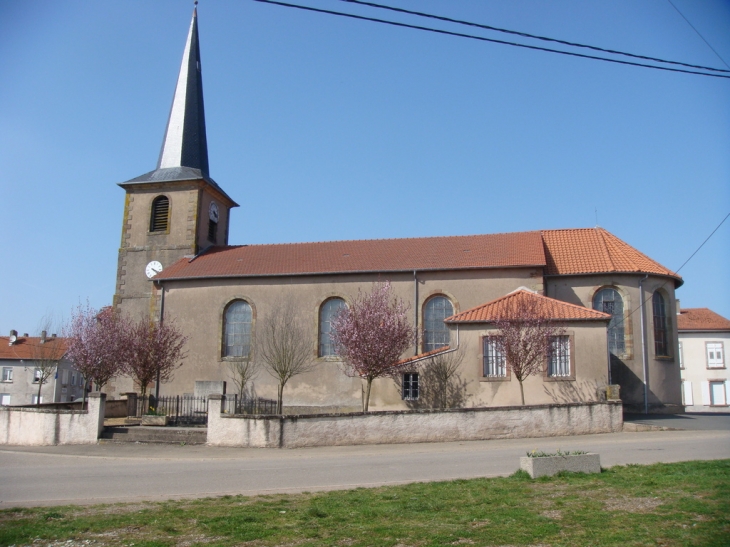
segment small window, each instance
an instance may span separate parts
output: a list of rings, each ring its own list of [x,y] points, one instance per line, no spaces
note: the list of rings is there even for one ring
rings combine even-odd
[[[41,379],[42,375],[42,373],[41,369],[36,369],[35,368],[34,373],[33,383],[39,383]]]
[[[654,336],[655,348],[655,355],[665,357],[669,356],[669,347],[666,309],[664,297],[659,292],[655,292],[652,298],[653,303]]]
[[[158,196],[153,200],[151,212],[150,227],[150,232],[168,232],[169,214],[169,199],[165,196]]]
[[[707,364],[708,368],[724,368],[724,350],[722,342],[706,342],[707,360]]]
[[[2,382],[4,382],[9,383],[13,381],[13,368],[11,367],[3,367],[2,372]]]
[[[252,308],[246,301],[240,300],[236,300],[227,306],[224,316],[224,357],[248,357],[250,353],[251,334],[252,322]]]
[[[506,360],[499,348],[497,342],[497,337],[492,336],[483,338],[483,371],[484,377],[493,378],[506,378]]]
[[[67,385],[68,383],[69,372],[67,369],[63,369],[65,370],[62,370],[62,379],[61,384],[63,385]]]
[[[345,301],[340,298],[330,298],[320,307],[319,328],[319,357],[333,356],[337,354],[336,349],[330,337],[330,333],[332,332],[331,321],[339,312],[347,307]]]
[[[210,219],[208,227],[208,234],[207,238],[210,243],[217,244],[217,229],[218,223]]]
[[[725,406],[727,403],[726,397],[725,382],[721,381],[709,381],[710,395],[711,398],[710,403],[713,406]]]
[[[596,293],[593,300],[593,308],[598,311],[604,312],[611,316],[608,328],[608,340],[610,353],[618,357],[626,352],[625,339],[624,310],[623,299],[617,290],[612,288],[604,288]]]
[[[434,350],[448,345],[450,341],[450,333],[444,319],[453,315],[453,307],[449,299],[443,296],[435,296],[427,301],[424,306],[424,334],[423,350],[426,352]]]
[[[71,375],[71,386],[75,386],[76,384],[76,375],[77,374],[73,373]]]
[[[402,398],[405,400],[417,400],[419,397],[419,373],[403,373],[403,387]]]
[[[548,377],[570,377],[571,373],[570,336],[565,335],[554,336],[551,341],[548,365]]]
[[[10,394],[5,393],[1,393],[3,394],[0,394],[0,406],[9,406],[11,398]]]

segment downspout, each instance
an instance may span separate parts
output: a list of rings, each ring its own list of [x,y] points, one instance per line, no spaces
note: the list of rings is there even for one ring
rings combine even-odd
[[[161,297],[159,319],[159,324],[162,325],[164,316],[164,301],[165,293],[164,286],[158,280],[157,284],[161,291]],[[157,371],[155,394],[155,404],[156,406],[159,399],[160,379],[160,372],[159,367]]]
[[[640,297],[641,330],[642,353],[643,371],[643,379],[644,387],[643,385],[644,399],[644,413],[648,415],[648,366],[646,350],[645,318],[643,284],[649,276],[647,273],[644,278],[639,281]]]
[[[415,330],[414,339],[414,355],[418,355],[419,322],[419,303],[418,305],[419,294],[418,287],[417,270],[414,269],[413,273],[414,279],[414,326],[415,324],[414,332]]]

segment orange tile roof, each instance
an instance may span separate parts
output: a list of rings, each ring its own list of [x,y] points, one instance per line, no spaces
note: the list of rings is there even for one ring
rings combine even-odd
[[[395,363],[396,368],[409,363],[430,357],[431,357],[449,350],[451,347],[447,345],[442,347],[407,358],[401,360]]]
[[[648,273],[673,277],[679,287],[683,282],[680,276],[637,250],[603,228],[597,227],[584,229],[546,230],[541,232],[544,243],[547,264],[546,275],[557,275],[595,273]]]
[[[308,243],[215,247],[193,259],[184,258],[164,269],[155,279],[168,279],[289,275],[371,272],[398,272],[418,270],[439,270],[545,266],[545,259],[540,232],[535,231],[502,234],[396,239],[339,241]]]
[[[707,308],[682,308],[677,318],[678,330],[681,331],[730,331],[730,320],[729,320]]]
[[[40,337],[24,337],[18,336],[16,342],[12,345],[9,344],[9,337],[5,336],[0,337],[0,359],[16,360],[21,359],[27,359],[32,360],[38,355],[34,350],[40,343]],[[49,337],[43,347],[56,349],[63,355],[66,351],[66,344],[64,338],[56,337],[57,338]],[[45,356],[49,354],[44,351]]]
[[[518,290],[492,301],[457,314],[445,319],[445,323],[486,323],[493,322],[499,318],[505,316],[513,306],[528,302],[536,304],[538,310],[543,318],[564,321],[610,320],[610,315],[590,309],[550,298],[524,290]]]

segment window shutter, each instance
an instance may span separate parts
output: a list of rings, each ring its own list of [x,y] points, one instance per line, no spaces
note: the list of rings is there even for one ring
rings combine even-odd
[[[730,380],[726,380],[725,383],[725,389],[726,393],[725,404],[730,404]]]
[[[702,389],[702,404],[706,406],[710,406],[711,404],[710,389],[710,385],[709,381],[701,381]]]
[[[692,382],[686,382],[686,381],[682,383],[683,388],[684,404],[687,406],[693,406]]]

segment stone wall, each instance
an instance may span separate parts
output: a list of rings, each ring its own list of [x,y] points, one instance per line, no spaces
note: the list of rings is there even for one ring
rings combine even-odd
[[[88,410],[70,410],[24,407],[0,407],[0,445],[22,445],[27,446],[73,444],[95,444],[103,428],[106,394],[91,393],[88,400]]]
[[[622,407],[620,402],[554,404],[519,407],[496,407],[442,410],[389,411],[365,413],[318,415],[252,416],[229,415],[213,410],[221,408],[221,395],[212,395],[209,400],[208,445],[271,448],[289,448],[346,445],[430,442],[561,436],[616,432],[621,431],[623,422]]]

